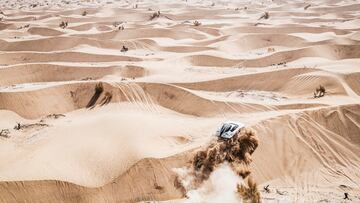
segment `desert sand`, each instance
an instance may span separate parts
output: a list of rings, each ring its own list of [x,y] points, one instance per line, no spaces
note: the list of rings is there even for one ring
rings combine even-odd
[[[0,140],[0,202],[138,202],[155,201],[178,202],[222,202],[223,192],[216,192],[202,199],[192,199],[175,185],[180,169],[188,167],[196,151],[205,147],[216,139],[214,133],[222,121],[233,120],[241,122],[256,132],[260,144],[252,155],[251,176],[258,185],[262,202],[360,202],[360,2],[356,0],[246,0],[220,0],[216,1],[188,0],[155,1],[149,0],[128,1],[120,0],[68,0],[10,0],[0,2],[0,131],[3,130]],[[221,166],[208,181],[232,180],[219,182],[225,188],[235,180],[226,166]],[[325,96],[314,98],[314,92],[321,86],[325,88]],[[351,200],[342,200],[347,192]],[[262,190],[268,184],[270,191]]]

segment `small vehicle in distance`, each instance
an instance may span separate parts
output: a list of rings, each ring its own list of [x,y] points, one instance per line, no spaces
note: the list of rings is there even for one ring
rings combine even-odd
[[[224,122],[218,130],[217,130],[215,135],[220,138],[226,139],[230,139],[235,135],[243,128],[246,126],[244,124],[239,122],[227,121],[228,122]]]

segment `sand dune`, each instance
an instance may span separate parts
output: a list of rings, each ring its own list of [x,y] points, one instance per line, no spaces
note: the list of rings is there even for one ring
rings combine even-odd
[[[178,156],[165,159],[144,159],[135,164],[132,168],[119,177],[111,183],[100,188],[86,188],[69,183],[60,181],[36,181],[14,182],[2,182],[1,187],[2,191],[6,191],[5,196],[0,197],[3,202],[28,200],[33,201],[45,201],[78,202],[89,202],[110,201],[115,202],[119,201],[126,202],[134,202],[144,200],[151,200],[155,199],[160,200],[164,200],[181,198],[184,195],[172,185],[177,175],[171,170],[175,167],[179,167],[185,163],[184,158]],[[136,185],[125,184],[129,181],[133,181],[136,180]],[[16,197],[10,194],[15,190],[19,191]],[[30,197],[27,196],[30,191],[33,195]],[[161,186],[162,189],[157,189],[156,185]],[[172,159],[176,158],[176,162]],[[150,179],[147,177],[153,177]]]
[[[227,91],[241,89],[250,90],[248,89],[256,90],[275,91],[280,88],[292,78],[298,75],[315,71],[314,69],[306,68],[299,68],[295,69],[289,69],[273,71],[269,71],[261,73],[247,74],[242,75],[223,78],[211,81],[205,81],[193,83],[181,83],[183,84],[176,83],[176,85],[182,86],[191,89],[213,91]],[[281,80],[275,80],[272,78],[281,78]]]
[[[77,26],[73,26],[69,27],[69,29],[77,31],[86,31],[90,30],[95,27],[98,31],[110,31],[114,29],[114,28],[107,25],[103,25],[99,24],[87,23],[89,24],[82,24]]]
[[[313,27],[305,26],[290,26],[288,27],[274,27],[276,28],[270,27],[244,27],[230,28],[226,30],[222,31],[225,32],[223,33],[228,35],[242,33],[287,33],[287,34],[304,32],[305,33],[317,33],[332,32],[338,35],[343,35],[351,33],[351,30],[334,29],[330,28]]]
[[[104,33],[92,34],[74,34],[74,36],[81,37],[85,37],[99,39],[103,39],[124,40],[142,38],[150,38],[159,37],[175,39],[184,39],[189,38],[198,39],[205,39],[205,36],[192,32],[177,30],[176,31],[162,28],[146,29],[145,28],[140,30],[136,29],[128,29],[121,32],[119,31],[112,31]]]
[[[283,34],[257,34],[255,35],[247,35],[243,36],[239,39],[230,42],[222,41],[227,43],[228,44],[223,44],[219,43],[220,47],[223,46],[232,46],[236,45],[236,51],[249,51],[253,49],[257,49],[266,47],[277,46],[283,46],[298,47],[305,46],[307,41],[299,37]]]
[[[211,198],[202,197],[204,190],[212,182],[195,185],[190,190],[179,179],[179,170],[191,169],[195,154],[200,150],[216,146],[217,141],[213,134],[223,121],[232,120],[244,123],[248,129],[255,130],[260,143],[252,155],[252,163],[244,166],[258,185],[262,202],[351,202],[343,199],[345,191],[353,202],[359,202],[360,130],[360,50],[359,3],[351,0],[318,0],[310,2],[281,0],[235,1],[147,1],[45,1],[41,0],[23,1],[0,2],[0,202],[141,202],[152,201],[179,202],[220,202],[233,202],[214,190],[205,190]],[[229,187],[225,181],[220,184],[223,189]],[[68,22],[67,26],[61,27],[60,22]],[[192,192],[199,193],[195,201]],[[261,189],[268,185],[269,191]]]
[[[359,130],[357,122],[359,119],[358,104],[336,108],[329,108],[290,115],[281,116],[273,120],[260,122],[254,126],[257,131],[264,134],[260,141],[266,143],[255,154],[254,173],[260,183],[272,179],[280,179],[272,185],[281,185],[280,177],[292,177],[291,181],[296,181],[300,175],[320,167],[326,167],[330,173],[336,175],[338,183],[344,184],[348,187],[356,187],[356,183],[352,180],[359,178],[350,174],[345,177],[340,174],[336,174],[336,168],[348,162],[358,161],[359,148],[357,147]],[[59,198],[63,201],[70,201],[93,202],[106,200],[111,201],[122,201],[149,200],[153,198],[160,200],[178,198],[182,196],[171,183],[174,181],[175,175],[171,168],[183,165],[186,157],[181,155],[164,159],[144,159],[135,164],[125,173],[104,186],[95,188],[87,188],[60,181],[42,181],[8,182],[1,183],[3,191],[8,191],[2,197],[2,201],[27,200],[47,201]],[[296,136],[278,136],[278,125],[285,120],[289,123],[288,127],[281,130],[287,130],[292,134],[296,132]],[[332,146],[337,144],[339,151],[331,152]],[[134,178],[139,180],[130,185],[125,183]],[[322,143],[326,143],[327,149],[317,148]],[[342,191],[339,184],[333,191]],[[340,159],[328,160],[329,156],[334,156]],[[161,185],[164,189],[155,189],[156,185]],[[28,194],[30,187],[33,194],[29,198]],[[121,190],[121,193],[111,194],[115,190]],[[333,182],[326,181],[325,185],[333,185]],[[307,200],[313,197],[304,194]],[[338,123],[338,127],[334,127],[331,123]],[[267,157],[277,157],[276,161]],[[347,119],[339,121],[344,115]],[[308,122],[316,118],[317,122]],[[16,191],[17,196],[10,195]],[[315,187],[325,187],[323,184]],[[332,132],[330,139],[328,132]],[[152,191],[150,194],[143,191]],[[285,146],[277,148],[273,146]],[[330,198],[336,198],[333,194]],[[150,175],[153,178],[147,179]],[[310,130],[312,136],[309,136]]]
[[[240,104],[209,100],[203,98],[183,89],[173,86],[162,84],[150,83],[130,84],[104,84],[104,92],[111,92],[112,98],[111,102],[131,101],[134,102],[153,102],[165,107],[181,113],[199,116],[207,116],[216,115],[225,112],[250,112],[262,110],[271,110],[270,107],[254,104],[238,103]],[[74,83],[55,86],[48,84],[51,87],[33,90],[20,89],[14,92],[4,92],[0,93],[1,102],[0,105],[1,108],[11,110],[26,118],[36,118],[50,114],[51,112],[66,113],[81,108],[85,108],[89,102],[93,94],[96,83],[86,82],[81,83]],[[106,96],[106,93],[99,97],[97,104],[100,104]],[[33,98],[33,103],[24,103],[28,98]],[[51,100],[60,102],[47,102],[51,94]]]
[[[90,54],[78,52],[68,52],[46,53],[25,52],[21,53],[6,53],[0,54],[1,57],[0,62],[2,64],[22,64],[27,63],[46,62],[50,62],[54,61],[61,62],[101,62],[124,61],[141,61],[142,59],[134,57],[127,56],[113,55],[104,55]]]
[[[358,84],[359,84],[360,74],[358,73],[353,73],[351,74],[350,74],[346,76],[345,75],[345,79],[349,86],[359,95],[360,95],[360,90]]]
[[[347,170],[346,166],[352,163],[357,163],[359,159],[358,139],[359,130],[358,126],[359,116],[359,105],[344,106],[324,108],[320,110],[303,112],[296,115],[289,115],[257,124],[256,130],[267,135],[262,138],[262,142],[267,142],[254,155],[254,164],[256,168],[254,172],[261,182],[272,179],[271,186],[276,187],[285,183],[293,186],[302,185],[309,187],[309,191],[313,191],[317,188],[328,188],[333,191],[327,196],[314,193],[308,194],[304,191],[289,188],[287,191],[293,194],[295,191],[305,196],[301,200],[308,201],[313,201],[313,199],[321,198],[336,199],[335,193],[340,193],[344,190],[340,187],[344,184],[346,188],[352,188],[356,190],[357,184],[358,174],[351,172],[358,169],[359,165],[353,164],[354,168]],[[286,122],[285,128],[278,129],[279,124]],[[267,157],[277,156],[276,163]],[[296,201],[297,197],[290,197],[287,201]],[[307,172],[313,170],[314,176]],[[280,130],[284,136],[278,136]],[[260,168],[267,168],[267,170],[257,170]]]
[[[338,44],[345,45],[358,45],[359,43],[358,41],[341,38],[314,42],[310,42],[302,38],[295,36],[283,34],[252,34],[243,36],[239,39],[229,42],[227,42],[216,44],[221,47],[231,47],[225,51],[239,51],[244,52],[267,47],[278,46],[290,48],[296,48],[313,46],[318,45]]]
[[[116,41],[104,41],[85,38],[79,38],[57,37],[53,37],[55,38],[50,38],[34,40],[22,41],[11,42],[1,41],[0,45],[1,45],[3,51],[32,51],[45,52],[65,50],[70,49],[77,46],[83,45],[87,45],[99,48],[116,49],[120,50],[122,47],[124,45],[132,49],[140,46],[141,47],[143,43],[149,48],[156,45],[154,41],[147,39],[138,40],[123,42],[120,43]]]
[[[15,150],[13,156],[23,157],[16,162],[8,162],[1,167],[2,180],[16,179],[21,180],[35,180],[44,178],[49,179],[57,179],[70,182],[89,187],[96,187],[101,186],[110,182],[120,174],[124,173],[134,164],[140,160],[147,157],[152,157],[159,158],[181,152],[189,148],[189,143],[195,144],[200,135],[187,135],[186,133],[197,130],[198,127],[186,130],[181,123],[194,122],[200,122],[194,119],[182,119],[175,123],[172,122],[167,118],[180,116],[160,108],[156,109],[159,113],[150,110],[146,112],[134,105],[110,105],[102,109],[96,109],[85,117],[83,110],[53,121],[49,120],[44,121],[47,123],[52,123],[52,127],[48,129],[52,135],[52,140],[47,140],[45,145],[36,142],[37,140],[47,138],[40,134],[36,136],[32,135],[24,141],[36,149],[31,156],[25,155],[31,152],[31,149],[27,149]],[[136,128],[136,126],[129,126],[128,131],[124,131],[123,124],[135,122],[145,122],[149,123],[151,119],[153,124],[143,125],[142,129]],[[72,133],[68,134],[74,141],[72,145],[68,145],[66,152],[61,150],[68,139],[61,134],[69,131],[71,129]],[[113,128],[108,128],[107,132],[102,129],[97,129],[97,123],[101,123],[109,127],[113,125],[117,126],[117,131]],[[71,117],[78,118],[80,122],[72,122],[70,125],[66,120]],[[89,133],[83,133],[83,130],[86,126],[88,122],[93,123],[91,128],[87,128]],[[87,139],[88,144],[80,146],[76,143],[83,139]],[[152,135],[148,134],[146,138],[142,137],[143,131],[152,131]],[[106,148],[111,150],[103,153],[98,153],[96,149],[100,150]],[[150,142],[158,143],[152,146],[145,146]],[[27,166],[29,170],[22,172],[23,166]],[[167,127],[160,127],[164,122],[168,122]],[[117,163],[113,169],[109,170],[111,165]],[[128,133],[132,133],[132,138],[127,138]],[[60,171],[56,169],[62,166],[66,166]],[[181,145],[182,149],[171,147]],[[57,161],[53,161],[52,157],[58,157]],[[78,170],[79,174],[74,173],[74,170]],[[27,134],[31,133],[29,128]],[[106,135],[99,136],[105,132]],[[90,138],[90,134],[95,135]],[[71,155],[76,153],[76,157]],[[44,172],[39,174],[39,170]],[[120,122],[122,125],[116,124]]]
[[[146,69],[140,66],[129,65],[123,66],[90,67],[68,66],[48,64],[27,64],[25,65],[18,65],[0,69],[1,76],[1,80],[0,84],[5,86],[6,85],[29,83],[49,82],[60,81],[68,81],[91,80],[96,80],[101,78],[107,75],[113,75],[120,76],[128,78],[136,78],[145,76],[148,74]]]
[[[196,55],[188,57],[191,63],[196,66],[205,66],[230,67],[234,66],[247,67],[264,67],[274,65],[278,63],[288,63],[301,58],[308,57],[321,57],[332,60],[356,58],[360,57],[359,45],[320,45],[307,48],[285,51],[278,52],[270,55],[253,59],[230,59],[213,56],[205,55]]]
[[[10,27],[12,24],[2,23],[0,23],[0,30],[4,30]]]
[[[50,36],[58,36],[64,34],[64,33],[58,30],[53,29],[44,27],[32,27],[28,29],[28,32],[32,35]]]

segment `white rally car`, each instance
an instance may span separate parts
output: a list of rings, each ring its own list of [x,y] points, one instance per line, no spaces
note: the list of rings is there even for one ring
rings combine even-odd
[[[244,124],[239,122],[227,121],[228,122],[224,122],[218,130],[217,130],[215,135],[221,138],[228,139],[232,138],[235,135],[243,128],[246,126]]]

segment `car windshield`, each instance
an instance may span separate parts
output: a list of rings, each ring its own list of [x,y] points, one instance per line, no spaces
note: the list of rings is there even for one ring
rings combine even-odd
[[[230,131],[232,132],[238,128],[238,125],[236,124],[232,124],[233,126]]]
[[[220,131],[220,135],[222,135],[224,133],[229,131],[230,130],[231,130],[232,125],[228,124],[224,124],[221,129]]]
[[[220,128],[216,131],[216,135],[219,137],[229,139],[233,137],[240,129],[244,127],[245,126],[241,123],[228,122],[224,122]]]
[[[239,125],[232,123],[227,123],[223,124],[223,125],[220,131],[220,135],[226,132],[230,132],[228,131],[232,132],[237,129]]]

